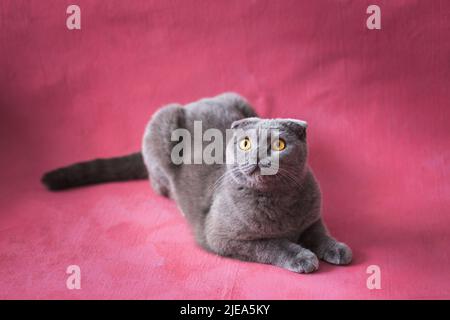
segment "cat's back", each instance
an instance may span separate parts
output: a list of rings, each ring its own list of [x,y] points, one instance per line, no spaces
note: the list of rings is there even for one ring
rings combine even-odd
[[[175,199],[182,210],[188,216],[204,216],[209,210],[212,196],[216,190],[216,181],[224,174],[225,168],[226,129],[230,129],[232,122],[245,118],[257,116],[255,112],[245,99],[234,93],[226,93],[215,97],[203,99],[189,104],[184,107],[185,111],[185,117],[184,128],[188,130],[192,136],[191,147],[195,144],[195,139],[199,140],[198,131],[202,134],[201,141],[202,149],[193,150],[192,162],[196,159],[202,159],[201,163],[193,164],[184,164],[179,167],[177,172],[173,175],[173,180],[176,197]],[[221,140],[219,145],[221,149],[222,159],[219,163],[209,164],[205,164],[204,152],[208,145],[212,143],[212,138],[203,135],[206,131],[211,129],[215,129],[221,132]]]
[[[148,125],[143,140],[143,154],[153,188],[161,194],[168,195],[175,200],[180,208],[191,222],[195,223],[202,220],[209,210],[212,196],[215,190],[214,185],[217,180],[224,173],[225,167],[226,130],[230,128],[233,122],[244,118],[257,116],[254,110],[244,98],[235,93],[225,93],[215,97],[202,99],[185,105],[172,104],[162,108],[153,116]],[[203,157],[203,151],[212,141],[203,135],[208,129],[217,129],[222,135],[221,147],[223,157],[221,163],[211,164],[205,164]],[[180,164],[175,164],[172,158],[172,151],[179,142],[172,141],[173,133],[179,128],[190,136],[183,143],[183,158],[189,151],[190,164],[184,162]],[[164,192],[157,190],[162,188]],[[201,147],[197,144],[199,140]]]
[[[256,113],[246,100],[241,96],[235,93],[229,92],[210,98],[205,98],[188,104],[184,106],[185,114],[185,126],[189,131],[193,132],[195,122],[201,121],[203,131],[210,129],[219,129],[224,135],[226,129],[229,129],[232,123],[243,118],[252,117],[256,116]]]

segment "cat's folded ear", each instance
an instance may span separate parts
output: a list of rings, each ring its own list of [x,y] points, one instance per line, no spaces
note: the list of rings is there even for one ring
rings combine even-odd
[[[308,125],[306,121],[299,120],[293,119],[286,119],[285,121],[285,125],[298,136],[301,140],[305,141],[306,139],[306,130]]]
[[[246,118],[235,121],[231,124],[231,129],[234,129],[243,128],[249,125],[253,125],[259,121],[260,121],[260,118],[256,117],[249,117],[251,118]]]

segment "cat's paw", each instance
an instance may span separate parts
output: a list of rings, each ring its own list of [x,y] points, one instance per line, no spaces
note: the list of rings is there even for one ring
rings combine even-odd
[[[312,251],[305,249],[299,253],[292,259],[286,263],[286,268],[291,271],[299,273],[309,273],[313,272],[317,270],[319,266],[319,261],[316,255]]]
[[[335,242],[329,247],[325,250],[323,256],[323,260],[330,263],[338,265],[345,265],[350,263],[352,259],[352,250],[345,243],[339,242]]]

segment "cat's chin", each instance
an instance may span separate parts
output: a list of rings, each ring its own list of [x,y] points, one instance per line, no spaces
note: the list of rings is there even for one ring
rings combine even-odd
[[[256,190],[263,191],[272,191],[280,188],[281,186],[277,183],[278,179],[274,176],[266,175],[262,175],[259,173],[254,173],[250,175],[242,175],[233,177],[234,182],[240,187]]]

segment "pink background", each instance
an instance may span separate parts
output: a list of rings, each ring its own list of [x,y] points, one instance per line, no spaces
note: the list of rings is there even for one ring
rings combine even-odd
[[[66,9],[72,1],[4,0],[0,1],[0,178],[0,298],[176,298],[229,299],[402,298],[450,298],[449,245],[449,198],[450,1],[208,1],[166,0],[162,1],[76,0],[82,11],[82,31],[68,31],[65,25]],[[145,181],[104,185],[50,194],[39,184],[40,175],[47,170],[79,160],[125,154],[139,149],[145,123],[159,106],[172,102],[184,103],[230,90],[246,95],[263,117],[293,117],[309,121],[310,163],[322,185],[324,200],[324,216],[332,232],[354,249],[354,264],[343,268],[322,263],[317,274],[300,275],[270,266],[232,261],[205,252],[196,247],[186,224],[173,202],[156,195]],[[367,5],[377,3],[382,9],[382,31],[366,29]],[[65,269],[74,263],[82,268],[81,290],[67,290]],[[380,265],[382,290],[368,290],[366,284],[368,265]]]

